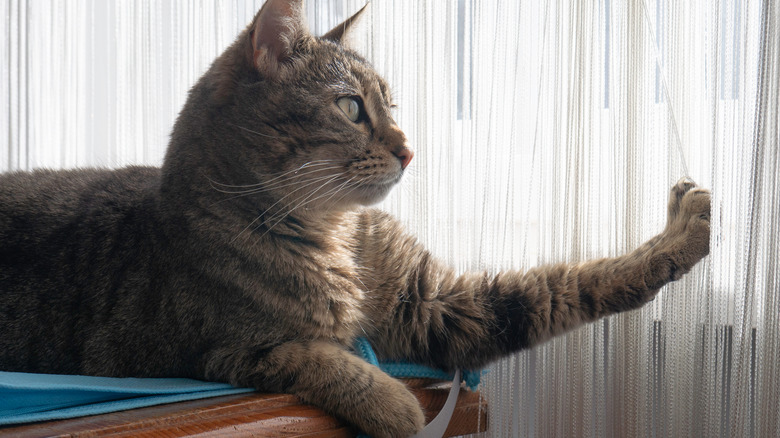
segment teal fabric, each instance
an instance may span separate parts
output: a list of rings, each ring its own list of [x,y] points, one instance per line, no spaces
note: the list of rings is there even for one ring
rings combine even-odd
[[[386,373],[394,377],[413,377],[428,378],[444,380],[452,380],[454,375],[439,369],[435,369],[424,365],[402,362],[379,362],[375,353],[369,342],[363,338],[358,338],[355,342],[353,348],[358,355],[368,362],[377,366]],[[488,372],[485,370],[468,370],[462,372],[462,377],[468,388],[472,391],[476,389],[480,382],[481,376]]]
[[[86,416],[175,402],[249,392],[254,390],[247,388],[235,388],[228,384],[208,382],[179,378],[120,378],[4,372],[0,371],[0,425],[12,424]],[[391,362],[379,363],[371,346],[366,339],[357,339],[354,348],[356,353],[393,377],[421,377],[452,380],[453,374],[416,364]],[[464,372],[465,383],[473,390],[478,384],[483,371]]]
[[[188,400],[232,394],[251,392],[249,388],[236,388],[227,384],[175,378],[117,378],[82,376],[0,372],[0,425],[14,424],[38,421],[78,417]]]

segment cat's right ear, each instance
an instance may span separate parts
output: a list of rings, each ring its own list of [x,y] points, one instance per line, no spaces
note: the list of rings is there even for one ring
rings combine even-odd
[[[303,0],[268,0],[259,11],[254,20],[250,34],[252,46],[252,64],[262,74],[269,76],[277,76],[283,68],[285,63],[291,60],[306,40],[311,39],[306,22],[303,6]]]
[[[341,44],[344,44],[350,32],[356,25],[359,21],[360,18],[364,13],[370,3],[366,3],[361,9],[341,23],[322,36],[322,38]]]

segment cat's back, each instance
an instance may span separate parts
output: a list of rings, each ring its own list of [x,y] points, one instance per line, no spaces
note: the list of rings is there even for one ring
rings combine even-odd
[[[9,213],[15,208],[54,212],[59,208],[65,208],[95,197],[95,201],[106,200],[109,195],[117,202],[128,201],[145,195],[160,185],[160,168],[141,166],[130,166],[117,170],[93,168],[65,170],[41,169],[27,172],[21,171],[0,174],[0,212]]]
[[[79,373],[85,371],[78,355],[91,341],[102,336],[96,321],[108,318],[124,297],[130,297],[130,290],[143,290],[149,276],[146,271],[152,266],[151,251],[155,244],[154,232],[159,219],[159,199],[160,169],[148,167],[129,167],[116,170],[88,169],[61,171],[41,170],[0,175],[0,330],[5,336],[0,341],[0,369],[42,372]]]
[[[80,169],[59,171],[49,170],[38,170],[30,172],[15,172],[0,175],[0,236],[6,247],[12,242],[24,243],[29,246],[51,243],[50,239],[59,232],[97,226],[104,222],[105,227],[129,215],[149,213],[154,209],[160,180],[160,168],[133,166],[117,170],[99,169]]]
[[[131,248],[138,245],[139,239],[157,216],[157,204],[160,170],[152,167],[129,167],[117,170],[83,169],[62,171],[40,170],[29,172],[17,172],[0,175],[0,280],[0,285],[7,291],[22,281],[29,283],[45,276],[45,283],[50,283],[65,272],[81,269],[81,265],[98,263],[122,247]],[[45,275],[50,269],[52,276]]]

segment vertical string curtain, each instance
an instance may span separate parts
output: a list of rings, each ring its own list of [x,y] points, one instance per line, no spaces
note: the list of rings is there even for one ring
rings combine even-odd
[[[668,188],[684,175],[713,190],[711,255],[681,281],[667,287],[653,303],[635,312],[612,317],[493,364],[481,387],[489,405],[489,436],[780,436],[780,223],[780,129],[780,7],[771,0],[728,0],[677,2],[666,0],[519,1],[467,0],[448,1],[374,0],[353,45],[394,85],[398,120],[417,153],[407,178],[381,206],[399,216],[432,251],[461,271],[523,269],[540,264],[624,254],[663,229]],[[0,7],[0,148],[0,170],[160,164],[173,121],[189,87],[253,16],[263,1],[39,1],[5,0]],[[362,0],[332,0],[307,2],[312,31],[322,33],[364,5]]]

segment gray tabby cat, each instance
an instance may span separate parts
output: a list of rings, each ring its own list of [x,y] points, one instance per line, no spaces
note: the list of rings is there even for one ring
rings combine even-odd
[[[193,87],[175,125],[163,168],[129,167],[123,169],[19,172],[0,175],[0,370],[111,376],[175,376],[226,382],[267,391],[291,393],[338,416],[376,437],[405,437],[423,428],[423,415],[416,399],[405,386],[349,352],[355,336],[366,336],[382,358],[409,360],[446,369],[480,367],[502,356],[529,347],[603,316],[637,308],[653,299],[659,288],[690,270],[709,250],[709,192],[683,180],[671,189],[666,230],[634,252],[621,257],[488,276],[482,272],[457,275],[430,254],[388,214],[364,206],[380,201],[401,177],[412,156],[404,135],[390,115],[391,99],[388,86],[362,57],[340,44],[355,16],[318,39],[307,32],[300,0],[268,0],[254,20]]]

